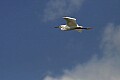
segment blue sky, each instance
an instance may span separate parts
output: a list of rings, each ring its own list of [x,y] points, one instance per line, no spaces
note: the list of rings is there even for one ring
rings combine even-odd
[[[120,0],[48,0],[18,0],[20,1],[12,0],[5,0],[0,2],[0,80],[119,80],[120,78],[120,49],[119,51],[120,45],[120,9],[119,11],[120,5]],[[86,27],[96,27],[92,30],[88,31],[83,31],[81,34],[76,31],[71,31],[65,32],[58,29],[54,29],[54,27],[58,26],[65,23],[64,19],[61,18],[64,16],[68,16],[73,17],[77,19],[77,23]]]

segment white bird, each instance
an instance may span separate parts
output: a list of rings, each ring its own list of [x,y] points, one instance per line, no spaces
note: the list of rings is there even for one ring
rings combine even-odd
[[[54,28],[59,28],[64,31],[75,30],[79,31],[77,32],[82,32],[83,29],[88,30],[93,29],[89,27],[85,28],[83,26],[79,26],[76,22],[76,19],[75,18],[67,17],[63,17],[66,21],[66,25],[61,25],[57,27]]]

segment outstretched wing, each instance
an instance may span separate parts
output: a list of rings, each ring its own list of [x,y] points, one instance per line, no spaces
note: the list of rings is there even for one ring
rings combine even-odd
[[[66,24],[70,27],[77,27],[76,19],[75,18],[67,17],[63,17],[66,21],[67,23]]]

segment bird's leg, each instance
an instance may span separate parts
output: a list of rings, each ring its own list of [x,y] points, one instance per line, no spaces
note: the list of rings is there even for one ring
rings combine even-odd
[[[77,27],[74,29],[82,29],[89,30],[93,28],[85,28]]]

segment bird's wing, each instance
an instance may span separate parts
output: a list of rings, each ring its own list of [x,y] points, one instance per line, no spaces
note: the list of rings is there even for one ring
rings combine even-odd
[[[71,27],[77,27],[76,19],[75,18],[67,17],[63,17],[66,21],[68,26]]]

